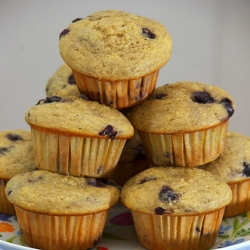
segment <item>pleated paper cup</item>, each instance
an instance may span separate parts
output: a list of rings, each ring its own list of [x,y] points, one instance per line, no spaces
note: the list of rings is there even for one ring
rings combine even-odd
[[[205,213],[180,215],[168,214],[161,215],[149,214],[131,210],[132,212],[135,228],[138,239],[141,245],[147,249],[158,250],[175,250],[179,249],[184,250],[206,250],[214,245],[220,226],[223,216],[225,207]]]
[[[184,133],[168,134],[162,134],[150,133],[138,130],[141,140],[151,164],[155,166],[163,166],[170,165],[190,167],[196,167],[212,161],[216,159],[220,155],[224,148],[226,138],[228,129],[228,120],[216,126],[206,129],[198,131]]]
[[[5,192],[5,188],[7,184],[8,180],[2,179],[0,179],[0,213],[12,215],[15,215],[15,209],[13,204],[9,202],[9,201],[6,196]]]
[[[232,191],[232,197],[233,195],[231,202],[226,206],[224,214],[224,217],[231,217],[239,215],[246,212],[250,211],[250,182],[249,178],[244,180],[232,182],[227,182]]]
[[[101,178],[106,178],[111,176],[118,161],[125,143],[127,139],[94,138],[90,137],[74,136],[67,135],[45,130],[43,131],[36,127],[31,126],[31,131],[32,135],[35,158],[37,166],[40,169],[59,173],[60,174],[75,176],[83,176]]]
[[[42,214],[25,210],[17,206],[15,206],[17,218],[23,240],[28,247],[50,250],[57,250],[61,249],[66,250],[72,250],[87,249],[93,247],[98,242],[102,235],[103,230],[108,216],[109,210],[91,214],[79,215],[64,215]]]
[[[104,79],[96,78],[85,75],[78,72],[72,69],[73,75],[80,93],[86,95],[92,100],[98,101],[98,102],[112,107],[118,109],[122,109],[134,106],[146,100],[153,92],[156,86],[159,70],[153,72],[140,78],[134,79],[111,81]]]

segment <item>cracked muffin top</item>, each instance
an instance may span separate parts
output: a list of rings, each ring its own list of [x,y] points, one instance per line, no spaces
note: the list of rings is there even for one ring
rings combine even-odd
[[[227,182],[235,182],[246,179],[250,178],[250,137],[238,133],[232,132],[228,132],[224,149],[220,156],[212,162],[209,163],[202,167],[201,168],[207,171],[211,172],[211,173]]]
[[[88,76],[97,77],[108,80],[122,80],[138,78],[157,70],[166,64],[170,57],[172,49],[172,41],[166,28],[160,23],[151,19],[130,13],[117,10],[107,10],[94,13],[84,18],[77,18],[65,29],[60,34],[59,47],[60,53],[64,61],[73,69],[78,72]]]
[[[66,96],[62,97],[56,96],[51,96],[41,100],[35,105],[31,107],[26,111],[25,118],[26,122],[32,127],[39,129],[48,130],[55,133],[59,132],[68,135],[73,135],[87,137],[91,137],[103,139],[107,138],[116,139],[127,139],[132,137],[134,133],[133,127],[127,118],[122,113],[115,109],[99,103],[97,102],[88,100],[85,96],[82,95],[78,96]]]
[[[118,201],[120,192],[114,183],[101,179],[77,177],[62,175],[44,170],[37,170],[32,172],[17,175],[11,178],[8,182],[5,191],[5,193],[9,201],[15,205],[20,207],[29,211],[51,214],[65,215],[68,214],[73,215],[104,211],[108,209]]]
[[[177,83],[168,84],[156,88],[152,96],[141,104],[133,108],[128,117],[135,128],[142,131],[152,133],[168,133],[191,132],[212,127],[217,125],[225,121],[234,114],[235,106],[234,99],[224,90],[216,86],[195,82],[175,82]]]
[[[179,167],[153,167],[142,172],[129,179],[122,188],[120,201],[131,210],[153,214],[191,214],[207,212],[221,208],[227,205],[232,200],[232,193],[230,188],[225,182],[206,171],[192,167],[192,169]]]
[[[5,130],[0,132],[0,178],[8,180],[13,176],[17,174],[25,172],[32,171],[36,169],[36,164],[35,164],[33,148],[31,138],[31,132],[21,129],[14,129],[12,130]]]
[[[78,95],[80,94],[73,76],[71,68],[66,64],[64,64],[60,66],[48,80],[46,83],[46,87],[45,90],[46,96],[50,96],[57,95],[61,96],[72,95]]]

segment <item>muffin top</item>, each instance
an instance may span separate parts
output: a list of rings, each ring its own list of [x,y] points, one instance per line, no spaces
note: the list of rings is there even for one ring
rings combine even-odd
[[[50,96],[57,95],[61,96],[70,95],[78,95],[80,94],[73,76],[71,68],[66,64],[62,64],[56,71],[48,80],[46,83],[46,87],[45,90],[46,96]]]
[[[235,104],[232,97],[219,87],[197,82],[175,82],[177,83],[168,84],[156,88],[152,96],[147,100],[133,109],[128,118],[137,130],[152,133],[172,133],[191,132],[212,127],[217,125],[225,121],[234,114]]]
[[[134,133],[133,127],[127,118],[122,113],[115,109],[99,103],[98,102],[87,100],[85,96],[79,95],[81,96],[66,96],[62,97],[56,96],[47,97],[41,100],[35,105],[31,107],[26,111],[25,120],[31,127],[35,127],[38,129],[48,130],[52,133],[58,133],[68,135],[73,135],[86,137],[120,139],[127,139],[132,137]]]
[[[208,171],[227,182],[235,182],[246,179],[250,178],[250,137],[238,133],[232,132],[228,132],[224,149],[220,156],[214,161],[209,163],[201,168]]]
[[[77,177],[62,175],[44,170],[37,170],[32,172],[17,175],[11,178],[8,182],[5,191],[8,200],[15,205],[29,211],[38,212],[49,214],[65,215],[69,214],[70,215],[85,214],[103,211],[108,209],[118,201],[120,192],[118,188],[111,183],[101,179]]]
[[[121,191],[121,202],[127,207],[132,210],[153,214],[191,214],[207,212],[218,209],[228,204],[232,198],[232,192],[228,185],[222,180],[217,178],[210,173],[196,168],[170,167],[153,167],[155,168],[150,168],[134,176],[126,182]]]
[[[33,148],[31,138],[31,133],[28,131],[20,129],[15,129],[13,130],[5,130],[0,132],[0,178],[8,180],[13,176],[17,174],[35,170],[37,165],[35,164]]]
[[[158,69],[165,65],[169,59],[172,49],[172,41],[165,27],[157,21],[130,13],[117,10],[108,10],[94,13],[84,18],[77,18],[65,29],[60,34],[59,49],[63,60],[74,70],[85,75],[114,81],[115,80],[133,79],[141,77]]]

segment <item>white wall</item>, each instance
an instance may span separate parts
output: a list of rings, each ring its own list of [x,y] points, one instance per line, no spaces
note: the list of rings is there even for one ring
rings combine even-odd
[[[250,136],[250,105],[249,101],[250,89],[250,0],[212,0],[208,1],[194,0],[171,1],[167,0],[130,0],[122,1],[114,0],[70,1],[56,0],[52,1],[48,0],[0,0],[0,81],[1,85],[0,94],[0,130],[20,128],[30,129],[24,120],[24,114],[26,110],[40,99],[45,97],[45,84],[48,79],[63,62],[59,55],[58,44],[59,33],[76,17],[83,17],[97,11],[108,9],[118,9],[149,17],[158,20],[166,26],[173,39],[173,51],[169,62],[160,72],[158,86],[168,83],[185,80],[199,81],[223,88],[234,97],[237,107],[236,111],[230,121],[230,129]]]

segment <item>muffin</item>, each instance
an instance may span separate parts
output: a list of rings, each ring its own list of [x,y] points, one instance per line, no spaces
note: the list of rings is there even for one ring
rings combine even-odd
[[[45,90],[46,96],[52,96],[57,95],[61,96],[70,95],[78,95],[80,94],[74,79],[71,68],[66,64],[62,64],[56,71],[48,80],[46,83],[46,87]]]
[[[250,146],[250,137],[237,133],[229,132],[227,136],[224,150],[218,158],[202,167],[202,169],[206,170],[225,181],[229,185],[232,190],[233,197],[231,202],[226,206],[225,210],[224,217],[230,217],[238,215],[250,211]]]
[[[21,129],[14,129],[12,130],[5,130],[0,132],[0,213],[9,214],[15,214],[14,206],[10,203],[6,197],[4,190],[8,181],[12,177],[17,174],[35,170],[36,166],[34,158],[34,155],[31,138],[31,132]]]
[[[65,29],[60,33],[59,48],[61,56],[65,62],[72,70],[75,80],[80,92],[91,99],[115,108],[120,109],[132,106],[142,102],[150,96],[155,88],[158,77],[159,70],[167,63],[170,57],[172,49],[172,40],[166,28],[160,23],[151,19],[130,13],[117,10],[107,10],[94,13],[84,18],[77,18]]]
[[[134,129],[134,136],[126,141],[117,165],[111,177],[111,178],[117,185],[122,186],[123,186],[126,181],[138,173],[148,168],[149,164],[149,162],[145,154],[145,151],[142,145],[138,132]]]
[[[147,249],[164,249],[173,250],[180,249],[184,250],[188,249],[197,250],[209,249],[215,243],[223,216],[225,206],[231,201],[232,195],[230,187],[223,181],[217,178],[210,173],[197,168],[175,167],[156,167],[145,170],[128,180],[122,188],[120,199],[123,204],[131,210],[138,239],[141,245]]]
[[[36,162],[39,169],[48,170],[62,174],[77,176],[86,176],[103,178],[111,175],[119,159],[126,140],[133,136],[134,130],[131,124],[125,116],[117,110],[94,101],[89,101],[83,96],[66,96],[62,97],[56,96],[52,96],[41,100],[35,105],[31,107],[26,111],[25,118],[26,122],[30,125]]]
[[[233,98],[221,88],[214,86],[197,82],[178,82],[169,84],[156,88],[152,96],[143,103],[133,108],[128,118],[139,134],[143,145],[150,161],[154,166],[169,165],[195,167],[212,161],[218,157],[224,148],[225,141],[228,128],[229,118],[233,115],[235,108],[235,104]]]
[[[39,170],[31,172],[15,175],[8,183],[5,190],[6,195],[10,202],[14,204],[18,222],[23,240],[29,246],[33,248],[52,250],[65,249],[63,250],[86,249],[95,245],[101,236],[107,219],[110,208],[118,201],[120,191],[112,183],[108,183],[92,178],[77,177],[62,175],[44,170]]]

